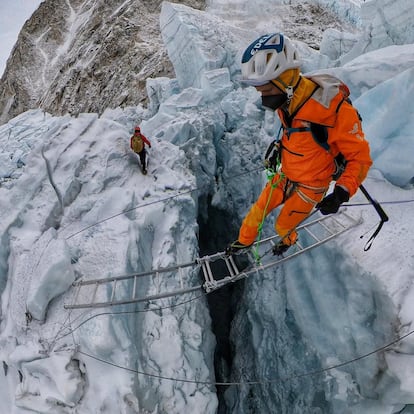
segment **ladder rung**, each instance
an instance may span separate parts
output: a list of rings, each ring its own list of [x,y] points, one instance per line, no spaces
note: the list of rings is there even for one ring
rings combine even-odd
[[[207,271],[208,273],[209,279],[210,281],[214,281],[215,280],[212,274],[212,273],[209,262],[205,262]]]
[[[138,277],[134,276],[133,286],[132,299],[135,299],[136,297],[136,286],[137,278]]]
[[[320,240],[322,239],[320,239],[308,228],[304,228],[305,231],[318,242],[322,241]]]
[[[323,222],[318,223],[330,234],[335,234],[335,232],[333,230],[329,229],[329,227]]]
[[[228,257],[225,257],[224,260],[225,263],[231,277],[234,277],[235,276],[234,269],[233,270],[232,265]]]
[[[155,279],[156,291],[158,295],[160,291],[160,273],[158,271],[155,273],[155,277],[156,281]]]
[[[112,284],[112,290],[111,297],[110,301],[113,302],[115,297],[115,293],[117,282],[115,279]]]
[[[94,303],[95,301],[95,299],[97,291],[99,284],[97,283],[95,283],[95,287],[93,293],[91,303]]]
[[[332,220],[343,229],[347,227],[337,219],[338,218],[332,217]]]
[[[77,289],[73,303],[77,303],[78,302],[78,298],[80,293],[81,287],[81,285],[79,285],[78,284]]]
[[[179,266],[178,273],[179,273],[180,287],[182,289],[184,288],[183,277],[183,269],[180,267]]]
[[[295,243],[295,244],[298,248],[299,250],[303,250],[304,248],[304,247],[299,241],[298,239]]]

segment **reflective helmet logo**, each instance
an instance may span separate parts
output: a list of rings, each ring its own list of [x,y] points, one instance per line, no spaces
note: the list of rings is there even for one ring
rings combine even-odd
[[[252,43],[246,50],[243,55],[242,59],[242,63],[248,62],[253,55],[260,50],[271,49],[276,50],[277,53],[279,53],[283,50],[284,42],[284,38],[282,34],[276,33],[267,34],[262,36]],[[266,44],[270,38],[274,37],[272,44]]]

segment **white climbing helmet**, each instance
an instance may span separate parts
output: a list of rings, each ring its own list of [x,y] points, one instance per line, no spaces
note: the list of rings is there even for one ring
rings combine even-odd
[[[243,54],[241,62],[242,82],[255,86],[263,85],[274,79],[278,78],[282,73],[289,69],[300,68],[300,60],[297,52],[289,39],[281,33],[272,33],[263,35],[250,44]]]

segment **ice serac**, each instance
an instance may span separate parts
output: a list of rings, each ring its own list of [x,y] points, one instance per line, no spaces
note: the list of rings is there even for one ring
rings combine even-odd
[[[202,76],[207,71],[226,67],[232,79],[240,72],[239,63],[240,52],[247,39],[253,40],[257,33],[232,27],[219,18],[204,12],[195,10],[183,5],[163,2],[160,17],[161,34],[170,59],[173,64],[176,75],[181,88],[192,87],[200,88],[202,84]]]
[[[320,52],[328,57],[334,61],[340,58],[343,54],[348,52],[355,44],[358,41],[359,37],[358,35],[337,30],[338,29],[329,28],[324,31],[322,40],[320,46]]]
[[[263,29],[255,27],[249,28],[248,10],[250,6],[246,4],[231,3],[235,8],[239,7],[246,21],[237,25],[212,14],[192,9],[183,5],[163,1],[160,18],[161,34],[170,59],[173,64],[178,83],[182,89],[189,87],[204,88],[205,77],[212,78],[206,74],[211,71],[217,76],[216,70],[224,70],[228,72],[229,80],[237,82],[240,77],[240,64],[241,56],[246,46],[263,33]],[[325,66],[330,62],[327,57],[308,47],[302,41],[295,42],[299,49],[303,62],[304,71],[314,70]],[[272,4],[258,6],[255,2],[255,8],[264,6],[261,10],[264,15],[271,12]],[[265,29],[272,31],[278,30],[283,32],[283,27],[279,24]]]
[[[372,137],[371,150],[377,167],[390,182],[398,186],[408,188],[412,185],[414,174],[412,156],[414,152],[413,128],[414,110],[412,103],[412,97],[414,93],[414,86],[412,81],[414,77],[414,70],[412,67],[383,82],[361,96],[356,103],[367,126],[366,131],[367,137]],[[375,95],[377,104],[372,106],[373,97]],[[406,108],[405,113],[400,112],[402,107]]]
[[[346,83],[350,89],[351,93],[351,99],[354,100],[364,93],[381,83],[412,67],[414,63],[414,47],[411,45],[393,45],[381,49],[368,52],[350,61],[342,66],[333,68],[323,69],[323,72],[334,74]],[[369,73],[371,76],[360,76],[361,72]],[[398,65],[394,64],[398,61]]]
[[[348,62],[354,58],[370,51],[383,48],[387,46],[396,45],[410,44],[414,43],[414,21],[411,0],[379,0],[375,1],[366,1],[361,4],[361,26],[363,30],[363,35],[353,48],[348,53],[341,57],[341,64]]]

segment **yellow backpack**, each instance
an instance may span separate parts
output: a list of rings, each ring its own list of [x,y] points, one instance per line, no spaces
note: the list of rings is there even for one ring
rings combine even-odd
[[[135,153],[138,153],[142,151],[144,146],[143,141],[140,135],[134,135],[132,139],[132,148]]]

